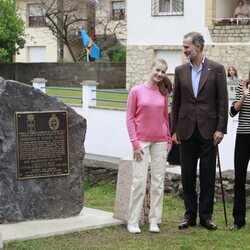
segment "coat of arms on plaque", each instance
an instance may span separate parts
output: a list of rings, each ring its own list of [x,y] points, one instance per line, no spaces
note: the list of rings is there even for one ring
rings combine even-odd
[[[55,113],[52,113],[52,115],[48,122],[49,126],[51,130],[57,130],[59,127],[60,122]]]
[[[35,115],[31,114],[28,114],[27,117],[27,131],[30,132],[34,132],[36,130],[35,121]]]

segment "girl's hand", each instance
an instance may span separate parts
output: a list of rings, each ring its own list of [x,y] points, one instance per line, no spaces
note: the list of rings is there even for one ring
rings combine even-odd
[[[143,158],[144,153],[141,148],[140,149],[134,150],[134,152],[133,157],[135,161],[140,162],[142,161],[142,156]]]

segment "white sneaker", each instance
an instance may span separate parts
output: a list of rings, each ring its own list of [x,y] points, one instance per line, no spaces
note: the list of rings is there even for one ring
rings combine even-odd
[[[152,224],[149,225],[149,230],[150,232],[159,233],[160,231],[160,230],[157,224],[152,223]]]
[[[140,226],[137,226],[135,227],[128,224],[127,227],[127,229],[130,233],[137,234],[141,233],[141,231],[139,227]]]

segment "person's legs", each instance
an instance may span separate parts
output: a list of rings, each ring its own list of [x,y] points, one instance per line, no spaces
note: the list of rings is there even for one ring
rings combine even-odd
[[[197,126],[192,136],[189,140],[181,140],[180,148],[181,164],[181,170],[183,190],[183,197],[185,205],[185,219],[187,219],[194,223],[196,222],[197,212],[197,205],[196,182],[196,176],[198,156],[198,152],[197,131],[198,129]]]
[[[152,143],[150,148],[151,158],[150,168],[151,170],[151,181],[150,200],[150,204],[149,223],[152,224],[157,224],[161,222],[163,204],[164,190],[164,184],[166,168],[167,148],[167,142],[160,142],[158,143]]]
[[[201,221],[211,220],[213,212],[215,183],[216,163],[216,154],[215,147],[213,143],[213,140],[204,140],[201,136],[200,138],[200,174],[199,172],[200,178],[200,186],[199,209],[199,216]]]
[[[141,162],[133,161],[133,182],[131,188],[129,207],[128,220],[128,225],[130,225],[134,227],[138,227],[141,212],[143,204],[143,202],[145,194],[147,177],[148,172],[149,160],[149,149],[150,143],[146,142],[140,142],[141,148],[144,152],[142,161]]]
[[[245,188],[247,169],[250,153],[250,135],[241,135],[237,134],[235,146],[235,161],[234,159],[235,167],[234,165],[235,170],[235,174],[234,197],[234,203],[233,210],[234,224],[235,224],[239,227],[241,227],[245,225],[246,221],[245,222],[246,212],[246,192]]]

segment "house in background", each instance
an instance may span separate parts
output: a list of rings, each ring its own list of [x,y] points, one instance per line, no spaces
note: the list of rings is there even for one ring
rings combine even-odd
[[[46,3],[47,7],[49,3],[54,2],[54,9],[57,9],[56,3],[65,5],[69,4],[77,8],[77,14],[83,18],[88,19],[88,21],[72,24],[73,32],[71,32],[70,44],[74,55],[77,59],[82,58],[85,52],[82,43],[80,35],[77,31],[80,25],[92,37],[96,36],[100,37],[105,36],[107,43],[113,38],[122,44],[126,44],[126,0],[60,0],[55,1],[49,0],[18,0],[18,4],[19,14],[25,22],[25,29],[26,43],[24,49],[20,50],[20,54],[15,56],[15,62],[54,62],[63,61],[70,62],[74,61],[67,47],[65,46],[60,46],[60,41],[56,38],[45,24],[43,13],[43,8],[41,8],[41,3]]]
[[[202,33],[205,39],[205,52],[208,57],[223,64],[226,70],[231,65],[235,66],[238,70],[240,77],[247,78],[250,65],[250,25],[243,25],[233,19],[233,12],[239,0],[146,0],[127,0],[127,61],[126,65],[127,85],[127,89],[131,88],[132,86],[145,80],[147,76],[149,65],[155,57],[165,58],[169,65],[168,74],[173,76],[175,67],[185,62],[185,59],[182,54],[182,45],[183,37],[187,32],[196,31]]]
[[[48,0],[44,1],[38,0],[18,0],[18,11],[25,23],[25,29],[26,43],[24,49],[20,50],[20,54],[15,56],[15,62],[56,62],[60,60],[71,62],[73,59],[66,46],[61,49],[60,42],[45,25],[44,19],[41,6],[41,2],[51,3],[52,1]],[[95,4],[89,1],[75,0],[64,0],[63,2],[66,6],[67,3],[73,4],[78,7],[78,13],[84,18],[89,17],[90,13],[93,13],[93,21],[94,19]],[[73,27],[74,32],[70,34],[71,36],[70,41],[72,50],[76,58],[81,57],[82,51],[84,50],[80,36],[76,34],[77,27]],[[87,23],[83,22],[81,26],[85,28],[87,32],[94,28],[94,21]],[[62,0],[52,2],[59,3],[63,3]],[[55,9],[58,6],[54,6]],[[62,57],[64,59],[59,59]]]
[[[119,42],[124,45],[126,45],[127,34],[126,27],[126,21],[127,17],[126,12],[126,0],[99,0],[99,4],[96,5],[96,20],[95,35],[98,36],[105,36],[110,37],[115,36],[118,41]]]

